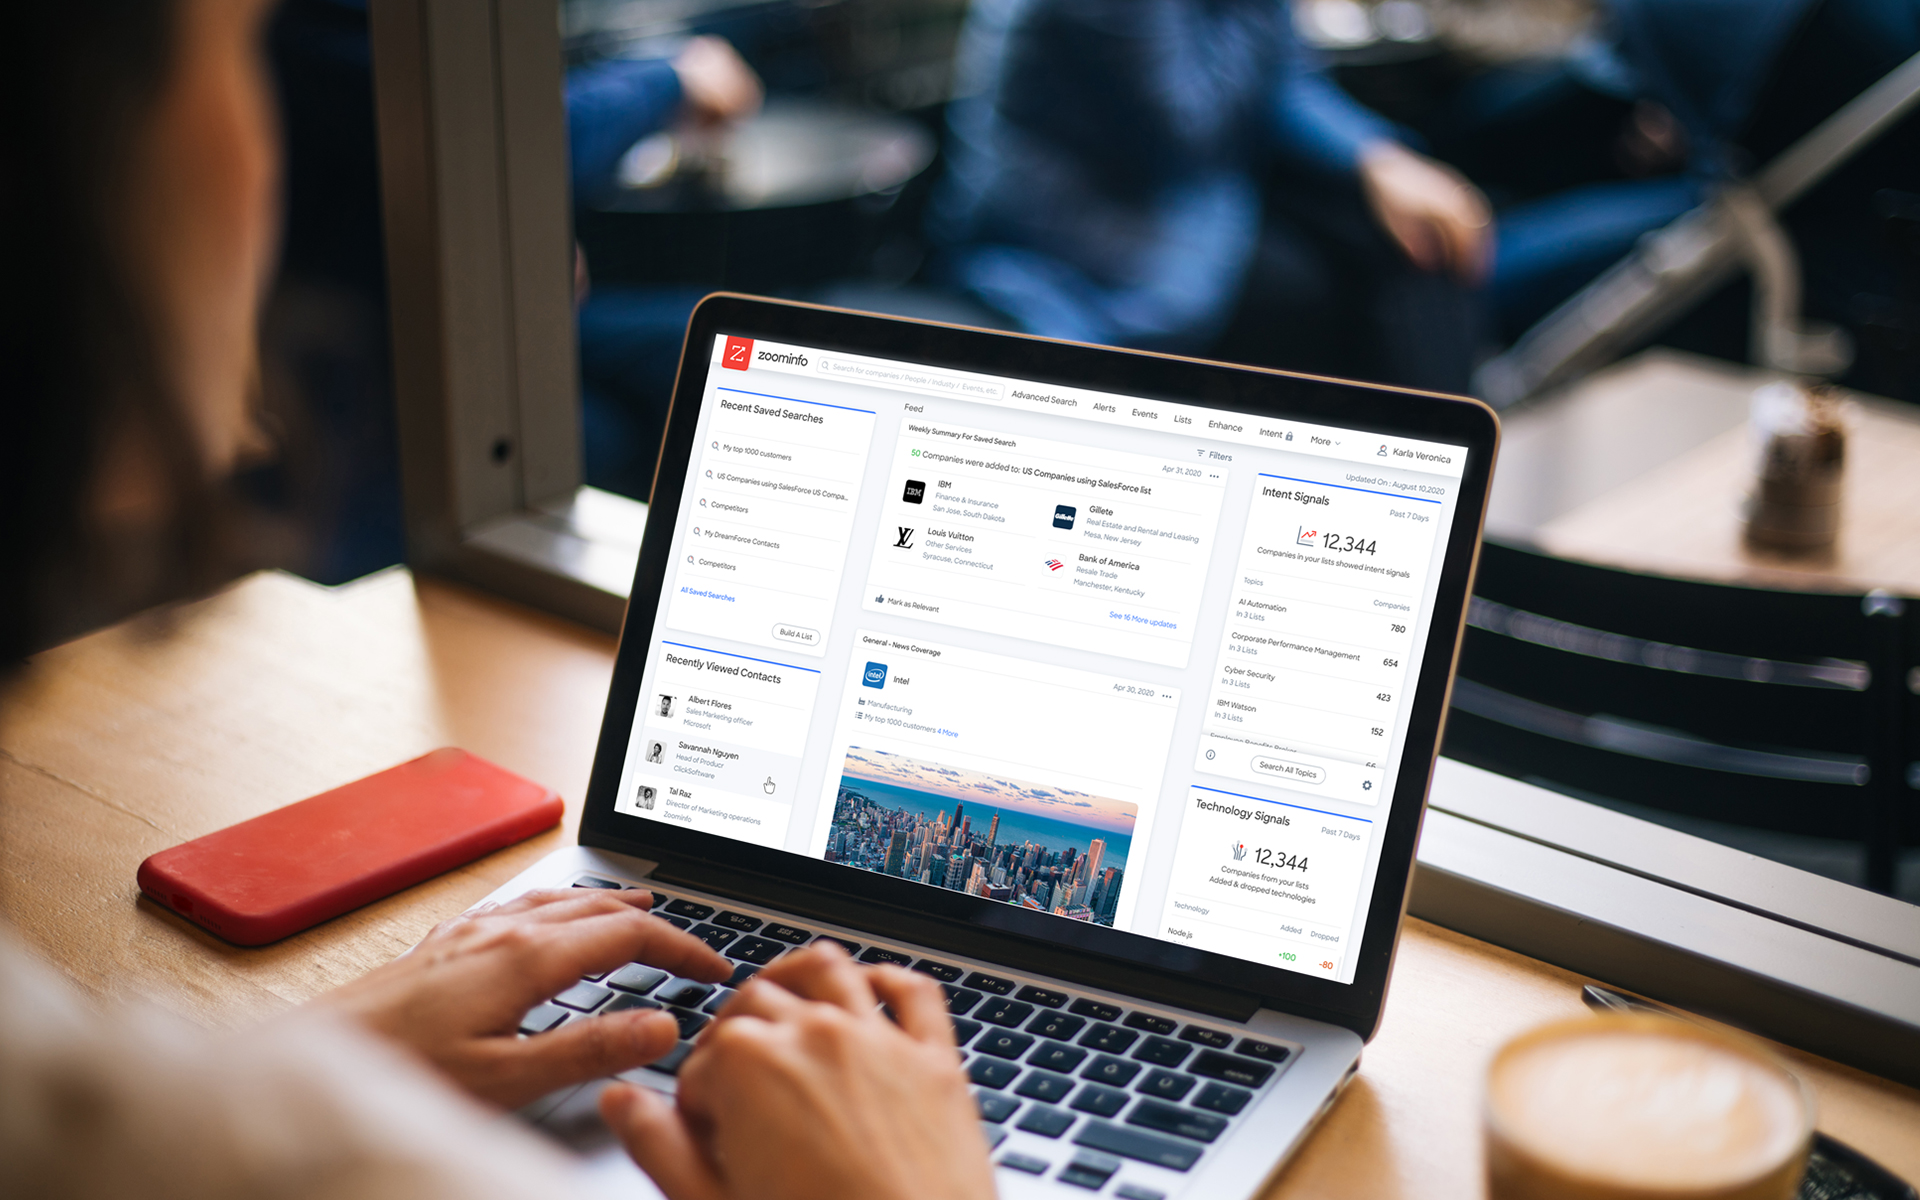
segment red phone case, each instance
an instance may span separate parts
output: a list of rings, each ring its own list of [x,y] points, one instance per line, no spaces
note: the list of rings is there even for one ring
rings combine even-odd
[[[560,795],[457,748],[443,749],[153,855],[137,870],[138,885],[149,898],[230,942],[250,947],[275,941],[555,826],[565,812]]]

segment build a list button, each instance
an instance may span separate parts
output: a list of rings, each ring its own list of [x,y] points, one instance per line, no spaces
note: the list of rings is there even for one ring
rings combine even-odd
[[[814,629],[788,624],[775,624],[771,634],[776,641],[792,644],[812,647],[819,645],[820,633]]]

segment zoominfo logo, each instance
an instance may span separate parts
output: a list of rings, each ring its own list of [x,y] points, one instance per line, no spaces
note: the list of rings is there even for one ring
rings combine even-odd
[[[888,669],[886,664],[870,662],[866,664],[862,682],[864,686],[878,689],[884,687]]]

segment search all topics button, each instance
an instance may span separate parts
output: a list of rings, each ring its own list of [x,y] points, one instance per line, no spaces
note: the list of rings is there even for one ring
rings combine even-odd
[[[820,641],[820,633],[813,629],[785,623],[774,624],[771,635],[776,641],[790,644],[808,646],[817,646]]]
[[[1294,783],[1313,785],[1319,785],[1325,781],[1326,773],[1323,768],[1295,761],[1256,755],[1252,760],[1251,767],[1256,773],[1279,777]]]

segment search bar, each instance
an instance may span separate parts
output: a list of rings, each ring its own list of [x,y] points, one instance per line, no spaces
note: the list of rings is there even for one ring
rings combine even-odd
[[[953,375],[896,364],[882,364],[822,358],[818,370],[823,374],[896,389],[966,399],[1000,400],[1005,398],[1005,384],[975,377]]]

